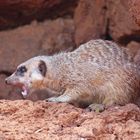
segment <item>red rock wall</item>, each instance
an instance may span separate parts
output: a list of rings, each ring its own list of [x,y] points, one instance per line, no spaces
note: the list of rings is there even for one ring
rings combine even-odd
[[[95,0],[87,0],[89,1],[80,0],[77,8],[76,9],[74,19],[76,28],[75,33],[75,41],[77,45],[78,45],[87,41],[91,39],[92,38],[102,38],[114,40],[122,44],[123,45],[127,45],[129,42],[134,41],[140,42],[140,28],[135,22],[130,11],[130,5],[127,1],[119,0],[113,1],[115,0],[99,0],[101,1]]]
[[[90,0],[84,1],[86,0],[80,0],[77,8],[76,9],[74,17],[75,27],[76,27],[75,32],[75,41],[77,45],[81,44],[91,39],[96,38],[105,38],[106,33],[107,21],[106,10],[107,12],[106,5],[106,0]]]
[[[73,12],[78,0],[68,0],[70,1],[62,0],[15,0],[1,0],[0,3],[0,29],[5,29],[11,27],[15,27],[19,25],[30,23],[33,19],[43,20],[46,18],[55,18],[60,16],[71,15],[72,17],[73,13]]]
[[[132,14],[137,24],[140,26],[140,0],[129,0],[130,7],[130,11]]]

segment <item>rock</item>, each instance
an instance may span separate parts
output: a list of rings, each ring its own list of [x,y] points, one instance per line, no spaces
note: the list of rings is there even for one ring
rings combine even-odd
[[[47,54],[51,55],[55,53],[58,53],[64,51],[72,51],[75,47],[74,38],[73,40],[74,33],[75,27],[74,29],[74,24],[72,19],[58,19],[53,22],[52,21],[48,21],[45,23],[44,24],[45,30],[46,30],[44,35],[42,39],[42,49],[45,49],[42,51],[46,53],[44,53],[43,54],[47,53],[45,54]]]
[[[89,139],[110,140],[123,139],[129,140],[140,139],[140,110],[137,106],[133,104],[129,104],[125,106],[119,107],[111,107],[107,110],[101,113],[87,112],[83,109],[77,108],[71,105],[64,103],[51,103],[40,101],[34,102],[27,100],[24,101],[20,100],[12,101],[8,101],[0,100],[0,138],[3,139],[45,139],[49,140],[56,139],[70,139],[85,140]]]
[[[136,23],[140,26],[140,0],[129,0],[130,10],[134,19],[135,19]]]
[[[90,40],[90,39],[99,38],[103,38],[110,40],[114,40],[124,46],[125,46],[130,43],[128,42],[135,41],[139,42],[140,40],[140,28],[135,22],[130,11],[134,11],[135,8],[139,9],[139,5],[138,3],[136,7],[136,2],[137,4],[139,0],[131,1],[131,7],[128,1],[116,0],[118,1],[110,0],[100,0],[102,1],[94,0],[95,1],[91,0],[86,1],[84,0],[80,0],[77,7],[75,12],[74,19],[76,29],[75,34],[75,41],[77,46]],[[138,10],[136,11],[137,15],[139,14]],[[139,16],[136,17],[139,18]]]
[[[84,43],[92,39],[100,38],[104,38],[106,33],[107,20],[106,15],[106,0],[100,0],[102,1],[96,0],[80,0],[76,9],[74,17],[75,27],[76,27],[75,34],[75,40],[77,47],[80,44]]]
[[[13,27],[27,23],[31,23],[29,22],[35,19],[42,20],[45,18],[55,18],[61,16],[61,17],[67,15],[72,16],[78,0],[71,0],[67,1],[63,0],[25,0],[18,0],[14,1],[10,0],[6,0],[4,1],[0,1],[0,29],[6,29],[12,27]]]
[[[125,45],[132,41],[139,41],[140,39],[140,28],[135,22],[133,19],[129,10],[130,8],[128,2],[128,1],[117,0],[117,1],[112,0],[108,0],[107,3],[108,15],[107,13],[109,20],[109,33],[113,40],[117,41],[122,44]]]
[[[34,22],[30,25],[23,26],[13,30],[5,31],[0,32],[0,48],[1,46],[0,53],[0,71],[4,71],[13,72],[20,63],[34,56],[43,54],[45,55],[49,55],[60,51],[69,50],[73,49],[75,45],[73,40],[74,28],[73,24],[73,20],[69,19],[59,19],[55,20],[48,20],[43,23],[40,23]]]

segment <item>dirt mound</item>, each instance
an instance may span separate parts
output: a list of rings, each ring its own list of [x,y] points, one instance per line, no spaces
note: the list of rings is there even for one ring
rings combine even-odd
[[[16,140],[20,139],[29,140],[45,140],[65,139],[88,140],[92,139],[109,140],[121,139],[126,140],[140,139],[140,109],[135,105],[131,104],[121,107],[113,107],[101,113],[89,112],[83,109],[77,108],[71,105],[63,103],[48,103],[44,101],[40,101],[34,102],[26,100],[22,100],[12,101],[0,100],[0,140]]]

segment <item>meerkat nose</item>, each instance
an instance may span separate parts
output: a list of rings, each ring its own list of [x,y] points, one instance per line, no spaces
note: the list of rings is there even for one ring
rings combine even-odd
[[[6,84],[10,84],[9,78],[6,78],[5,81]]]
[[[8,80],[6,79],[5,78],[5,83],[8,84]]]

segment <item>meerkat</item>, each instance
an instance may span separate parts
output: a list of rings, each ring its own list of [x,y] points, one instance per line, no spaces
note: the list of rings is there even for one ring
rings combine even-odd
[[[93,110],[98,106],[101,111],[104,106],[106,107],[117,104],[118,105],[124,105],[128,103],[134,102],[137,98],[139,94],[140,90],[140,78],[139,69],[137,65],[132,61],[131,57],[129,57],[125,48],[120,47],[115,43],[110,41],[98,39],[96,40],[92,40],[84,44],[80,45],[77,49],[72,52],[62,52],[58,54],[51,56],[38,56],[30,59],[23,63],[18,66],[16,71],[12,75],[6,79],[6,83],[21,87],[23,90],[22,94],[25,95],[29,92],[32,92],[33,90],[47,88],[57,93],[56,97],[51,97],[46,100],[52,102],[65,102],[73,104],[77,106],[83,105],[88,106]]]

